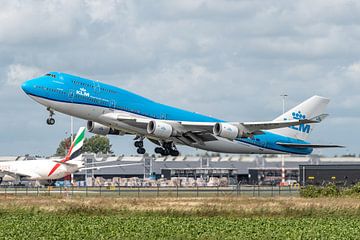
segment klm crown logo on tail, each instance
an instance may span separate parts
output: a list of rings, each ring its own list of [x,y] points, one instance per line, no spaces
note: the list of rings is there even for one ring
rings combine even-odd
[[[281,115],[274,119],[274,121],[289,120],[302,120],[306,119],[317,120],[319,122],[326,117],[325,110],[330,100],[326,98],[318,96],[313,96]],[[273,133],[277,134],[291,138],[305,141],[313,130],[314,128],[314,124],[303,124],[296,126],[270,130]]]
[[[311,129],[311,125],[307,124],[300,124],[302,125],[294,126],[290,126],[291,129],[305,133],[310,133]],[[301,113],[301,111],[297,111],[299,112],[292,112],[292,115],[293,119],[298,120],[306,119],[306,115]],[[286,118],[285,120],[287,120]]]

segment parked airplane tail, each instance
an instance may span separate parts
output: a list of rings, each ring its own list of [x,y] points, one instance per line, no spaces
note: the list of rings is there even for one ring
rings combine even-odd
[[[73,160],[80,156],[81,154],[81,149],[82,149],[85,137],[85,133],[86,129],[85,127],[80,127],[72,144],[65,158],[67,160],[65,161]]]
[[[291,120],[296,119],[313,119],[320,122],[328,115],[325,113],[325,109],[328,104],[330,100],[327,98],[319,96],[313,96],[275,119],[273,121]],[[271,130],[271,132],[281,135],[301,140],[306,140],[313,129],[314,124],[302,124],[298,126],[292,126],[290,127]]]

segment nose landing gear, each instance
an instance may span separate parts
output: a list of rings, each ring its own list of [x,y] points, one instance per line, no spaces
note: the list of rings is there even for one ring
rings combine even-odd
[[[50,125],[54,125],[55,123],[55,119],[53,117],[54,113],[55,114],[53,110],[51,108],[47,108],[47,109],[49,112],[49,116],[46,121],[47,124]]]

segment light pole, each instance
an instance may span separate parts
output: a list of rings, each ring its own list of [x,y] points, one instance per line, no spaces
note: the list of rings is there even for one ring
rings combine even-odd
[[[282,153],[281,158],[281,181],[284,185],[285,181],[285,165],[284,156]],[[285,112],[285,105],[286,97],[288,97],[288,95],[287,94],[283,94],[279,96],[283,97],[282,98],[282,105],[283,115]]]
[[[283,94],[279,96],[283,97],[282,98],[282,102],[283,106],[282,104],[283,115],[285,112],[285,105],[286,97],[288,97],[288,95],[287,94]]]
[[[71,145],[72,145],[74,137],[73,134],[73,129],[74,131],[73,126],[73,118],[71,115],[70,120],[70,126],[71,124],[70,128],[71,134],[70,132],[71,136]]]
[[[73,116],[70,116],[70,126],[71,124],[70,129],[71,133],[69,134],[71,134],[71,138],[70,139],[71,143],[70,147],[72,146],[74,138],[73,131],[74,133],[73,129],[74,131],[73,126]],[[73,186],[74,182],[74,175],[72,172],[70,176],[71,178],[71,183]]]

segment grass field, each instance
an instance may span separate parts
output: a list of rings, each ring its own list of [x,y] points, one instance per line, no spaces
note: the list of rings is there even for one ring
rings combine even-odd
[[[360,198],[324,198],[314,199],[292,198],[152,198],[148,199],[128,198],[69,198],[47,197],[7,197],[0,200],[0,239],[80,239],[193,239],[277,239],[281,238],[290,239],[360,239]]]

